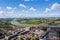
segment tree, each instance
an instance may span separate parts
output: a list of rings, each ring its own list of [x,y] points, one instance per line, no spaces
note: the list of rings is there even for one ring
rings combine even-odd
[[[20,40],[25,40],[22,38],[20,38]]]
[[[31,38],[26,38],[26,40],[31,40]]]
[[[35,38],[35,40],[39,40],[39,38]]]

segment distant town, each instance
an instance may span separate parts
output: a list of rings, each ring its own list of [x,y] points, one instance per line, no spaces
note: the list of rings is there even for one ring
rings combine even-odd
[[[36,18],[38,19],[34,18],[26,19],[27,18],[23,19],[25,18],[9,18],[3,19],[4,18],[0,19],[0,40],[60,40],[60,18]]]
[[[60,40],[60,0],[0,0],[0,40]]]

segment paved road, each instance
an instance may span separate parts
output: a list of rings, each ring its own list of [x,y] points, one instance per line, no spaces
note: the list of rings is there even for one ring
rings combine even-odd
[[[16,37],[20,35],[19,34],[23,35],[28,33],[30,31],[16,31],[18,32],[12,35],[8,36],[8,40],[12,40],[11,39]]]

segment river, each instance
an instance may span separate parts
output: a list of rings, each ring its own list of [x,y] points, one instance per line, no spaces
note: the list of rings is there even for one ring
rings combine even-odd
[[[39,25],[27,24],[22,24],[16,21],[16,19],[15,19],[11,21],[11,24],[19,26],[39,26]]]

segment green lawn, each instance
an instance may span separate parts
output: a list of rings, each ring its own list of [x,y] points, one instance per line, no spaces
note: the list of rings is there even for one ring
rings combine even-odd
[[[23,28],[25,27],[19,26],[17,26],[10,23],[6,23],[8,24],[0,24],[0,28]]]
[[[34,20],[16,20],[22,24],[29,24],[40,25],[52,25],[55,26],[53,25],[57,26],[55,25],[59,26],[60,24],[60,19],[44,19],[38,20],[32,19]]]
[[[26,21],[22,21],[19,23],[26,24],[39,24],[42,23],[38,20],[39,21],[32,20],[34,21],[30,20],[24,20]]]

